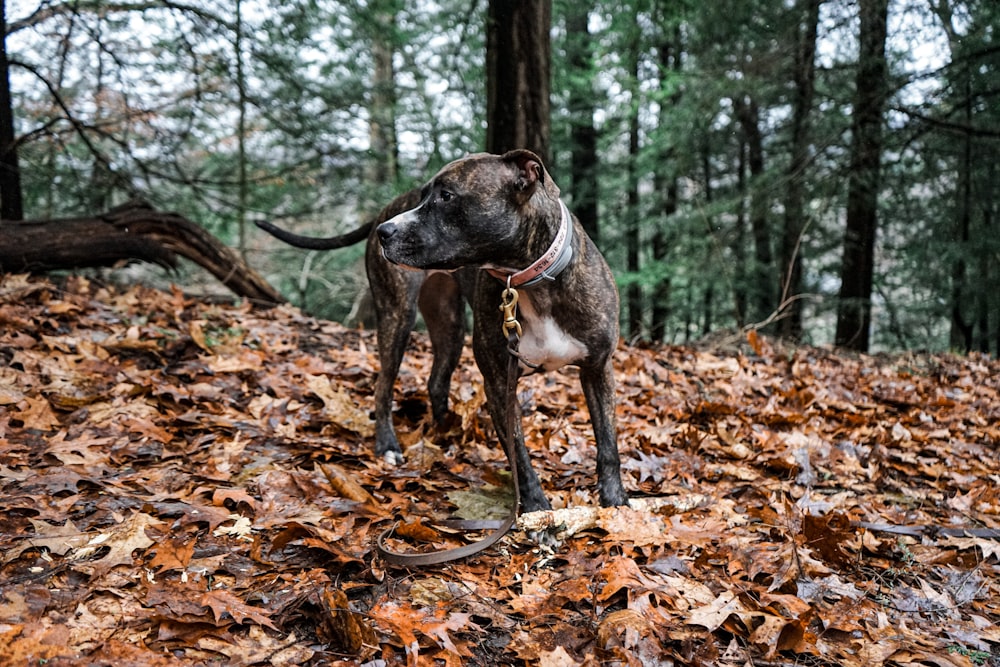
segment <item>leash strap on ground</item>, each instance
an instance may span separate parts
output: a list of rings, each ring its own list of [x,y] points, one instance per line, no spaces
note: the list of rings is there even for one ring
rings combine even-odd
[[[513,447],[515,427],[518,416],[516,401],[516,389],[519,372],[519,358],[517,352],[519,337],[516,329],[512,328],[508,333],[508,350],[509,354],[507,373],[506,402],[507,418],[505,427],[506,435],[502,440],[513,480],[514,501],[507,516],[497,528],[478,541],[458,547],[436,551],[417,553],[405,553],[395,551],[386,546],[386,540],[392,536],[396,526],[381,533],[377,539],[375,547],[378,554],[385,562],[394,565],[415,567],[438,564],[462,559],[484,551],[502,538],[516,522],[519,510],[519,489],[517,459]],[[476,522],[455,522],[450,525],[475,527]],[[451,522],[441,522],[446,525]]]

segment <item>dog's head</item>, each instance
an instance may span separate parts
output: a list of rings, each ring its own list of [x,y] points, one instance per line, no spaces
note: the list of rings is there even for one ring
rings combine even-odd
[[[377,232],[384,256],[393,263],[420,269],[454,269],[470,266],[503,266],[518,262],[524,252],[524,229],[531,229],[531,221],[559,210],[559,190],[551,180],[537,155],[522,148],[502,155],[474,154],[448,164],[422,188],[420,204],[378,226]]]

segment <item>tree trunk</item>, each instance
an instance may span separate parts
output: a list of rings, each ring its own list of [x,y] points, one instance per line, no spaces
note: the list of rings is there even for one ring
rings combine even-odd
[[[738,196],[732,247],[733,263],[733,302],[737,327],[742,329],[748,321],[750,278],[747,256],[747,210],[746,201],[747,179],[747,148],[744,134],[734,129],[734,134],[738,137],[736,168],[736,189]]]
[[[396,28],[397,1],[379,2],[375,19],[376,30],[372,36],[372,53],[374,66],[369,128],[371,158],[369,180],[376,186],[395,186],[398,175],[398,148],[396,132],[396,87],[393,61],[395,46],[392,36]]]
[[[669,231],[675,223],[673,218],[677,211],[679,189],[676,162],[677,151],[674,146],[665,145],[662,149],[661,157],[656,174],[656,190],[661,198],[662,219],[652,238],[652,254],[654,263],[662,269],[668,259],[669,251],[673,244],[674,234]],[[671,74],[680,72],[682,67],[682,35],[678,25],[669,36],[664,36],[659,48],[659,62],[662,79],[661,90],[665,95],[660,104],[659,123],[661,130],[669,126],[674,107],[679,101],[681,93],[675,93],[668,98],[665,94],[670,84]],[[651,340],[655,342],[665,342],[673,287],[669,273],[664,272],[657,282],[652,297],[650,332]]]
[[[958,227],[956,236],[959,244],[959,251],[952,271],[950,347],[968,353],[973,347],[974,324],[965,314],[969,307],[965,300],[967,279],[967,258],[970,252],[972,201],[972,134],[966,133],[963,139],[962,156],[959,162],[957,178],[957,191]],[[965,100],[964,113],[967,126],[971,127],[972,118],[971,109],[972,102],[971,95],[970,74],[967,67],[965,73]]]
[[[0,272],[38,272],[100,266],[111,266],[121,261],[138,260],[151,262],[167,267],[175,267],[177,255],[188,258],[209,271],[237,295],[265,304],[284,303],[283,297],[250,267],[245,264],[237,253],[221,243],[199,226],[177,214],[159,212],[144,202],[132,202],[95,217],[24,221],[0,221]]]
[[[705,289],[702,300],[702,324],[701,337],[707,337],[712,329],[714,298],[714,288],[710,283]]]
[[[773,257],[768,219],[768,194],[763,185],[764,166],[763,139],[759,123],[759,108],[755,99],[750,95],[742,95],[734,99],[735,112],[745,136],[747,147],[747,157],[750,174],[749,186],[750,208],[750,223],[752,234],[754,253],[753,270],[749,273],[752,283],[749,290],[753,311],[750,321],[763,321],[773,313],[775,307],[772,275],[773,271]]]
[[[978,204],[982,207],[983,231],[987,238],[997,238],[997,229],[995,217],[998,209],[996,201],[996,186],[998,170],[995,161],[987,164],[985,184]],[[990,341],[992,337],[995,347],[994,354],[1000,359],[1000,290],[984,290],[983,298],[986,303],[986,307],[992,315],[993,323],[991,327],[988,315],[983,325],[983,342],[981,350],[986,353],[990,352]],[[991,285],[1000,285],[1000,263],[995,252],[986,254],[984,258],[984,284]]]
[[[803,291],[803,274],[801,246],[807,219],[804,207],[805,187],[805,174],[809,161],[809,122],[814,98],[815,56],[821,0],[800,0],[797,4],[798,19],[795,27],[797,44],[793,66],[794,89],[792,102],[793,112],[791,123],[791,157],[788,169],[784,224],[780,260],[784,275],[780,289],[783,317],[779,322],[779,333],[787,339],[800,340],[803,329],[803,306],[800,296]]]
[[[235,13],[234,55],[235,63],[238,110],[237,131],[237,173],[238,191],[237,218],[238,240],[237,247],[241,257],[246,258],[247,232],[247,215],[249,204],[249,186],[247,164],[247,114],[249,103],[244,61],[244,33],[242,0],[236,0]]]
[[[994,344],[1000,352],[1000,291],[994,288],[1000,284],[1000,269],[998,269],[998,247],[995,242],[982,241],[977,244],[974,252],[975,272],[975,279],[980,288],[975,296],[977,312],[974,340],[974,348],[985,354],[990,354]],[[974,193],[970,193],[970,206],[978,223],[975,235],[982,239],[996,239],[995,215],[997,210],[995,199],[997,173],[998,169],[995,163],[991,162],[986,164],[978,175],[977,186]]]
[[[490,0],[488,12],[486,61],[487,75],[487,152],[500,153],[519,148],[531,149],[548,165],[551,159],[550,138],[550,62],[551,0],[525,2],[517,0]]]
[[[599,239],[597,130],[594,124],[595,97],[592,83],[593,71],[591,37],[589,33],[589,12],[587,3],[573,2],[567,6],[566,27],[566,57],[570,75],[568,106],[570,127],[571,161],[570,169],[571,175],[573,210],[587,233],[596,243]]]
[[[641,269],[640,256],[640,207],[638,165],[640,144],[639,139],[639,72],[638,27],[633,25],[636,41],[630,45],[628,57],[633,59],[630,65],[631,110],[629,120],[629,143],[626,226],[625,233],[627,271],[634,277],[626,289],[627,332],[630,339],[639,339],[643,334],[643,298],[638,276]]]
[[[23,216],[22,192],[17,150],[15,139],[13,114],[9,75],[9,66],[6,48],[6,37],[7,29],[5,0],[0,0],[0,220],[21,220]]]
[[[990,352],[991,338],[996,337],[997,353],[1000,354],[1000,299],[996,290],[982,289],[983,285],[997,285],[997,254],[989,242],[972,243],[972,239],[995,239],[994,220],[994,196],[996,177],[996,161],[982,157],[974,132],[977,114],[989,113],[990,106],[982,103],[975,82],[990,71],[986,58],[995,58],[995,52],[982,51],[955,28],[966,21],[955,21],[955,12],[950,0],[939,0],[930,4],[948,37],[951,73],[949,80],[956,94],[953,107],[961,106],[963,115],[961,127],[962,135],[961,154],[956,163],[955,185],[956,217],[953,235],[958,246],[951,272],[951,316],[949,342],[952,349],[968,352],[974,347],[983,352]]]
[[[888,93],[885,49],[887,25],[888,0],[860,0],[859,55],[852,129],[851,161],[848,187],[847,216],[835,341],[836,345],[863,352],[868,351],[870,343],[871,307],[877,222],[878,193],[880,178],[883,112]]]

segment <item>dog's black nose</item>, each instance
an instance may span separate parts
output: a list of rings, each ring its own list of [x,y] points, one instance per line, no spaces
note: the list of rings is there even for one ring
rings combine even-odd
[[[387,242],[398,230],[398,226],[392,222],[386,222],[379,225],[376,231],[381,242]]]

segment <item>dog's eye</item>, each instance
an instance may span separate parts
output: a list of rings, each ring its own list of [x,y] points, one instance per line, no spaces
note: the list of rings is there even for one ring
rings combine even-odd
[[[451,201],[454,195],[450,191],[446,190],[440,190],[439,197],[442,202],[447,202]]]

